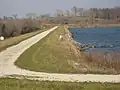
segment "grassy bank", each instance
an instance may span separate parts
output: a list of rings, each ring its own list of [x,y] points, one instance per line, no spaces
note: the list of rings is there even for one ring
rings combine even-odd
[[[9,47],[17,44],[21,42],[22,41],[27,39],[40,33],[46,30],[40,30],[38,31],[37,31],[29,33],[15,37],[10,38],[3,41],[0,41],[0,52],[5,49]]]
[[[120,84],[115,84],[103,83],[105,84],[97,83],[72,83],[68,82],[70,83],[62,82],[54,82],[44,81],[46,82],[37,81],[23,80],[11,79],[3,78],[5,79],[0,79],[0,90],[120,90]]]
[[[76,56],[73,50],[73,48],[71,44],[65,40],[59,40],[59,36],[66,33],[63,27],[61,27],[59,28],[50,34],[45,38],[40,41],[36,44],[34,45],[26,51],[20,56],[15,64],[20,67],[23,68],[35,71],[49,72],[56,73],[78,73],[77,69],[73,66],[74,63],[77,59],[78,61],[78,56]]]
[[[68,34],[70,32],[62,27],[61,27],[59,28],[37,43],[23,53],[18,59],[15,63],[18,66],[22,68],[34,71],[42,72],[59,73],[82,73],[89,74],[87,73],[98,74],[119,74],[120,72],[120,61],[116,59],[116,60],[111,59],[111,58],[104,55],[102,56],[97,55],[97,53],[94,54],[95,57],[92,56],[94,55],[88,54],[90,55],[86,55],[79,51],[79,50],[72,42]],[[61,34],[62,34],[64,38],[61,41],[59,38]],[[117,56],[114,57],[118,57],[118,54]]]

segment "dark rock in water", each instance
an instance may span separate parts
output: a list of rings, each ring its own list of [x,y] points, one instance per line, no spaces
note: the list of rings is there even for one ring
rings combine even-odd
[[[119,43],[119,40],[117,40],[116,43]]]
[[[91,45],[91,48],[95,48],[97,47],[93,45],[92,47]]]
[[[115,45],[110,45],[110,48],[113,48],[114,46]]]
[[[90,49],[91,48],[96,48],[96,46],[87,44],[84,44],[80,47],[84,50],[82,51],[86,51]]]

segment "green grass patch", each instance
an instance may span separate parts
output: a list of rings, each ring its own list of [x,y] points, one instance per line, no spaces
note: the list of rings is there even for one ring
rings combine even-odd
[[[42,81],[44,82],[40,81],[38,81],[24,80],[26,79],[22,80],[13,79],[3,78],[5,79],[0,79],[0,90],[120,90],[120,84],[116,84],[104,83],[105,84],[97,83],[76,83],[68,82],[70,83],[64,82],[56,82]]]
[[[37,31],[29,33],[15,37],[10,38],[3,41],[0,41],[0,52],[5,49],[11,46],[18,44],[22,41],[34,36],[46,30],[40,30],[38,31]]]
[[[74,52],[73,51],[68,43],[69,42],[59,40],[59,38],[60,34],[64,34],[65,32],[64,28],[62,27],[61,27],[56,30],[52,32],[46,37],[38,42],[38,43],[34,45],[23,53],[18,59],[15,64],[20,67],[26,69],[28,69],[34,71],[48,72],[55,73],[77,73],[77,70],[68,62],[75,60],[77,60],[78,59]]]

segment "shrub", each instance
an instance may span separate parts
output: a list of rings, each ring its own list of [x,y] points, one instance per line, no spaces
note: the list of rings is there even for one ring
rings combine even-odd
[[[37,20],[6,20],[2,21],[1,19],[0,24],[0,36],[4,36],[6,38],[18,36],[21,34],[23,34],[35,31],[40,29],[41,25],[40,27],[40,22]]]

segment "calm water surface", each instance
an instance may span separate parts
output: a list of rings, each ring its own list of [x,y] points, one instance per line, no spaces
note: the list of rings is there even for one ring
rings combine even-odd
[[[90,51],[90,50],[94,51],[107,52],[120,52],[120,27],[113,27],[111,28],[71,28],[70,30],[72,33],[74,37],[73,38],[73,39],[83,45],[95,46],[97,48],[91,48],[86,50],[86,51]]]

